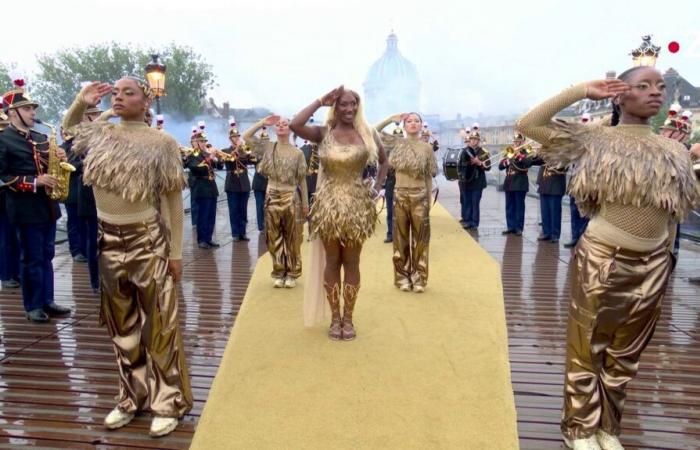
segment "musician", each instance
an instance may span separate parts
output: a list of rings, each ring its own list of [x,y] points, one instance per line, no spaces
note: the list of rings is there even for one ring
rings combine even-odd
[[[48,174],[49,144],[47,136],[31,129],[35,124],[36,109],[39,105],[25,93],[23,80],[16,80],[15,88],[2,95],[3,109],[11,124],[0,134],[0,181],[5,192],[5,207],[10,223],[16,227],[21,254],[20,271],[23,303],[27,319],[33,322],[48,322],[50,317],[68,315],[71,309],[55,304],[54,299],[54,281],[52,261],[55,250],[56,220],[61,216],[58,203],[50,199],[46,190],[56,186],[59,179]],[[65,161],[66,155],[62,148],[55,148],[56,157]]]
[[[525,211],[525,201],[526,195],[529,190],[528,168],[533,164],[530,156],[532,152],[532,148],[524,143],[524,138],[522,134],[515,132],[513,140],[513,145],[506,148],[503,157],[499,163],[499,170],[506,170],[506,175],[503,186],[506,198],[506,215],[507,229],[502,232],[502,234],[514,234],[518,236],[522,235],[524,227]]]
[[[2,288],[7,289],[20,288],[19,273],[20,258],[19,243],[17,239],[16,228],[9,220],[6,209],[5,202],[5,197],[7,189],[3,189],[0,185],[0,247],[4,249],[0,257],[0,278]],[[6,128],[9,124],[7,117],[0,108],[0,132]]]
[[[77,155],[72,149],[74,137],[71,130],[63,129],[65,140],[62,146],[67,151],[69,162],[77,169],[71,174],[69,195],[65,205],[68,213],[69,223],[72,215],[76,225],[74,225],[79,236],[81,253],[74,260],[80,262],[87,262],[91,287],[94,293],[99,292],[99,276],[97,244],[98,226],[96,209],[92,188],[83,184],[83,166],[85,154]],[[81,122],[93,122],[97,120],[107,120],[112,114],[103,112],[98,106],[91,106],[86,109]],[[70,225],[67,225],[70,239]]]
[[[693,113],[689,111],[680,112],[681,106],[677,103],[673,103],[669,108],[665,122],[659,131],[660,135],[677,141],[684,145],[689,151],[691,147],[688,140],[692,133],[692,122],[689,120]],[[680,248],[680,229],[681,225],[679,221],[677,225],[675,238],[672,252],[673,258],[673,267],[674,269],[678,259]]]
[[[388,158],[397,142],[397,140],[403,138],[403,131],[399,125],[402,118],[402,114],[397,114],[388,117],[374,127],[380,134],[381,140]],[[387,232],[384,243],[393,243],[393,224],[394,196],[396,181],[396,173],[393,167],[389,166],[384,185],[385,197]],[[397,124],[391,134],[382,131],[392,122]]]
[[[255,159],[245,145],[236,126],[235,121],[230,125],[229,132],[229,139],[232,145],[221,151],[228,155],[232,155],[232,159],[225,162],[226,169],[227,173],[225,183],[225,191],[227,196],[230,224],[234,242],[245,241],[250,241],[246,235],[247,213],[248,202],[250,195],[251,187],[250,180],[248,176],[248,165],[254,163]]]
[[[460,153],[458,163],[461,211],[463,222],[462,227],[467,230],[472,229],[478,229],[480,222],[480,203],[483,191],[487,186],[485,171],[491,171],[491,162],[489,153],[480,146],[480,134],[478,130],[472,130],[465,137],[465,143],[467,144]]]
[[[192,172],[188,170],[187,173],[187,183],[190,194],[190,214],[191,224],[193,228],[196,228],[198,213],[198,203],[194,201],[194,197],[192,195],[193,189],[195,182],[195,177]],[[200,130],[195,126],[193,126],[190,142],[190,147],[193,151],[197,146],[195,137]],[[184,151],[182,154],[183,165],[186,169],[186,162],[192,151]]]
[[[197,205],[197,236],[198,246],[203,249],[218,248],[219,244],[212,240],[215,227],[216,215],[216,204],[219,193],[215,178],[215,170],[223,167],[222,163],[210,148],[206,134],[199,129],[193,137],[194,150],[187,158],[185,165],[190,171],[194,179],[193,185],[191,189],[191,198]]]
[[[589,219],[586,217],[581,215],[576,203],[575,199],[569,192],[570,221],[571,227],[571,240],[563,245],[566,248],[572,248],[576,246],[580,238],[584,233],[587,227]],[[579,122],[583,125],[591,125],[591,117],[590,113],[583,113]]]
[[[318,145],[314,143],[310,143],[308,140],[304,140],[304,144],[300,148],[304,155],[307,166],[307,173],[306,180],[307,184],[309,205],[313,206],[313,194],[315,193],[318,175],[319,166]]]
[[[539,195],[542,224],[542,233],[537,237],[538,241],[547,241],[553,243],[558,243],[561,234],[562,204],[562,199],[566,190],[566,169],[553,166],[546,163],[540,155],[532,157],[532,166],[540,166],[536,183],[538,187],[537,191]]]

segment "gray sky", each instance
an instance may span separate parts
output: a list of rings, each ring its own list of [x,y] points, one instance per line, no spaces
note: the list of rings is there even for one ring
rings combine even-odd
[[[219,84],[211,94],[220,102],[228,99],[234,107],[265,106],[283,114],[291,114],[341,82],[360,90],[370,65],[383,54],[386,37],[393,28],[398,36],[400,52],[417,66],[423,85],[421,111],[441,114],[444,120],[459,113],[471,115],[517,114],[540,100],[573,83],[603,77],[606,69],[621,71],[631,66],[629,51],[640,43],[642,34],[653,34],[653,41],[664,49],[656,68],[663,71],[672,66],[693,84],[700,87],[700,30],[696,2],[680,0],[665,8],[659,0],[566,2],[550,0],[509,1],[405,0],[401,1],[269,0],[224,2],[208,0],[97,1],[41,0],[19,8],[4,9],[16,18],[2,20],[2,32],[10,45],[2,45],[2,62],[15,62],[23,71],[35,71],[34,56],[61,48],[108,41],[158,46],[172,41],[191,46],[212,64]],[[681,51],[673,55],[666,48],[672,39],[681,43]]]

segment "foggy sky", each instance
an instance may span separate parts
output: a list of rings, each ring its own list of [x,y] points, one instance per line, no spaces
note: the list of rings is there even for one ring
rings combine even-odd
[[[0,61],[14,63],[27,72],[36,71],[35,56],[62,48],[111,41],[157,46],[172,42],[190,45],[212,65],[219,85],[210,93],[219,103],[228,100],[234,108],[264,106],[288,116],[341,82],[360,91],[370,65],[384,53],[386,36],[393,29],[398,36],[400,52],[417,66],[423,86],[421,112],[441,114],[444,120],[455,115],[494,115],[520,113],[542,99],[574,83],[602,77],[608,69],[620,72],[631,65],[630,51],[641,42],[641,34],[653,34],[653,41],[664,49],[657,67],[663,71],[672,66],[696,86],[700,86],[700,27],[692,0],[677,1],[665,8],[659,0],[566,2],[550,0],[512,1],[361,1],[345,2],[324,0],[264,1],[237,0],[228,4],[206,0],[90,2],[73,0],[51,1],[33,1],[30,14],[4,9],[2,30],[12,45],[2,45]],[[681,43],[681,52],[671,55],[666,47],[672,39]]]

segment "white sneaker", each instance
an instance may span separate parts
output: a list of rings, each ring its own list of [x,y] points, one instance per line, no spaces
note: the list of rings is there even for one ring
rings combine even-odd
[[[602,430],[598,430],[596,433],[596,436],[598,443],[603,450],[624,450],[624,448],[617,437],[606,432]]]
[[[292,288],[296,287],[296,280],[292,277],[287,277],[284,282],[284,287],[287,288]]]
[[[122,427],[126,425],[134,418],[135,414],[129,413],[123,411],[116,406],[106,417],[104,420],[104,426],[109,429],[117,429]]]
[[[577,439],[571,440],[565,437],[564,438],[565,445],[569,448],[575,450],[602,450],[595,436],[591,436],[591,437],[583,439]]]
[[[404,292],[410,292],[411,290],[412,289],[410,284],[406,283],[399,286],[399,289]]]
[[[171,433],[177,426],[179,421],[177,418],[165,417],[154,417],[151,424],[149,434],[153,437],[159,437],[164,436]]]
[[[420,285],[414,285],[413,288],[413,292],[416,293],[422,293],[425,291],[425,287],[424,287]]]
[[[275,278],[273,282],[273,287],[276,288],[280,288],[284,287],[285,283],[284,279],[282,278]]]

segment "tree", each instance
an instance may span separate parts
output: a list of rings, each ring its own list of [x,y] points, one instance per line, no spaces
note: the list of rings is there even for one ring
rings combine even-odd
[[[700,143],[700,131],[696,132],[691,136],[691,137],[689,141],[690,144]]]
[[[8,65],[0,62],[0,95],[1,95],[11,89],[13,85],[13,82],[9,74],[14,66]]]
[[[667,117],[669,109],[669,104],[664,104],[658,114],[651,119],[651,125],[654,132],[658,134],[661,127],[664,123]]]
[[[41,103],[43,113],[50,118],[58,118],[63,110],[69,106],[80,88],[80,84],[85,81],[98,81],[113,82],[126,75],[133,75],[144,79],[144,69],[150,58],[151,51],[112,42],[112,43],[91,45],[83,48],[64,49],[49,55],[42,55],[38,58],[39,70],[38,79],[33,90],[37,99]],[[173,43],[161,52],[161,60],[167,67],[166,95],[163,105],[170,114],[189,119],[202,112],[206,91],[214,86],[214,76],[210,67],[201,56],[188,47],[179,46]]]

